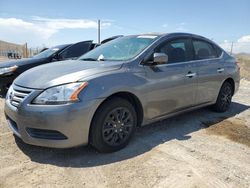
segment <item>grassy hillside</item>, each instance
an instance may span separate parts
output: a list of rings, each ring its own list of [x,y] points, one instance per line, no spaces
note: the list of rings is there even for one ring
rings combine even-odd
[[[241,77],[246,79],[249,80],[250,80],[250,54],[239,54],[235,55],[236,58],[239,63],[241,70],[240,68],[241,76]]]

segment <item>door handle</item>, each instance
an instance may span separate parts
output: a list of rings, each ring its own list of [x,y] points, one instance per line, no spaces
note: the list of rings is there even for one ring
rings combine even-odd
[[[218,67],[217,72],[220,73],[224,72],[224,68],[219,68]]]
[[[195,74],[197,73],[188,72],[188,74],[186,74],[186,77],[191,78],[197,75]]]

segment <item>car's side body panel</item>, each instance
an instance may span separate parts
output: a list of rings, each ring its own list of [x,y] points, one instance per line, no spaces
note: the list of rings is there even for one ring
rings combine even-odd
[[[195,77],[190,78],[186,76],[190,71],[195,69],[191,63],[178,63],[174,64],[164,65],[153,66],[153,67],[149,66],[145,66],[145,73],[146,71],[145,77],[146,83],[143,87],[144,91],[144,94],[147,99],[145,107],[145,112],[146,112],[145,116],[148,120],[154,118],[185,108],[187,108],[194,105],[196,89],[196,83],[197,81]]]
[[[202,104],[203,103],[215,101],[217,97],[218,93],[219,90],[224,80],[226,79],[227,75],[223,69],[224,69],[224,65],[223,58],[217,58],[213,59],[203,60],[198,60],[195,62],[197,69],[198,81],[197,92],[196,101],[196,105]]]

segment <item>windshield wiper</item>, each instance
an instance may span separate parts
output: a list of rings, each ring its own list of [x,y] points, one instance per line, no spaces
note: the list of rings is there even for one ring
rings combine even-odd
[[[97,61],[97,59],[93,58],[84,58],[79,60],[86,61]]]

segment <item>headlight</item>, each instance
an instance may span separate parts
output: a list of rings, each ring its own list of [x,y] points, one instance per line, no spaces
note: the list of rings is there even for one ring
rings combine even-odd
[[[79,93],[86,87],[88,83],[86,82],[79,82],[77,83],[72,83],[54,87],[48,89],[42,92],[39,96],[34,99],[33,104],[44,104],[51,105],[56,104],[54,105],[61,104],[65,104],[67,103],[79,101],[78,96]]]
[[[19,67],[15,65],[15,66],[8,67],[2,68],[0,68],[0,75],[10,74],[14,72],[14,71]]]

